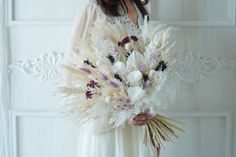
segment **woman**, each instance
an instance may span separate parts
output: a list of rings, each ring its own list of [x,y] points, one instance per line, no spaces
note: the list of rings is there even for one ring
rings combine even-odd
[[[149,153],[147,148],[143,145],[142,136],[143,135],[141,126],[145,125],[151,118],[147,111],[139,114],[132,119],[133,126],[125,126],[124,128],[120,128],[112,129],[112,126],[105,125],[104,120],[99,119],[87,123],[82,126],[79,134],[78,157],[146,157],[151,156]],[[90,0],[83,11],[75,20],[73,26],[69,48],[67,52],[66,57],[68,59],[73,56],[74,52],[80,54],[77,46],[80,41],[85,39],[89,37],[89,32],[95,20],[102,19],[112,22],[117,19],[127,27],[130,32],[137,31],[138,27],[143,24],[144,16],[148,14],[144,6],[147,2],[146,0],[145,2],[138,0]],[[106,132],[98,134],[99,130],[106,130]],[[159,149],[158,154],[159,156]]]

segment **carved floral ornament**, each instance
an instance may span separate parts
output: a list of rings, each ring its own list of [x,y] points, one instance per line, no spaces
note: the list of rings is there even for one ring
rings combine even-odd
[[[182,54],[177,57],[173,71],[173,76],[177,78],[180,82],[190,84],[195,83],[200,81],[207,76],[212,74],[216,72],[222,68],[227,68],[236,71],[236,61],[228,59],[210,58],[206,58],[192,53]],[[54,52],[50,52],[44,54],[38,58],[34,60],[17,60],[13,61],[13,63],[9,65],[9,69],[10,73],[13,70],[18,69],[22,71],[27,75],[38,78],[40,80],[46,82],[56,82],[58,79],[58,65],[63,58],[63,53]]]
[[[11,72],[13,70],[18,69],[22,71],[29,76],[38,78],[42,81],[47,82],[54,82],[58,80],[58,71],[57,69],[58,65],[63,58],[63,54],[61,53],[54,52],[50,52],[40,56],[40,57],[34,60],[17,60],[13,61],[13,63],[9,65],[9,72]]]

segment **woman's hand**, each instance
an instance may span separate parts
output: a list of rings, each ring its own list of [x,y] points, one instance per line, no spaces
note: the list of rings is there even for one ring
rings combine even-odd
[[[135,116],[132,120],[132,124],[136,126],[142,126],[149,122],[149,121],[152,117],[149,113],[148,109],[147,111],[139,113],[139,114]]]

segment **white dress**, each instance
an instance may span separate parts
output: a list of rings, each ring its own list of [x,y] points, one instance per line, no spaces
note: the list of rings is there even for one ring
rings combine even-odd
[[[139,126],[128,126],[113,129],[111,126],[104,125],[104,122],[101,120],[95,120],[85,124],[79,128],[78,144],[77,153],[74,157],[152,157],[151,153],[149,153],[148,149],[143,143],[143,128]],[[71,33],[71,37],[68,48],[67,52],[65,55],[65,60],[69,60],[70,56],[72,58],[74,53],[79,53],[78,49],[76,46],[81,39],[86,39],[89,35],[89,30],[95,20],[100,19],[104,19],[112,22],[116,18],[120,20],[123,24],[127,26],[131,34],[133,31],[137,31],[137,25],[136,27],[126,13],[124,16],[118,17],[109,17],[104,14],[100,7],[96,4],[95,0],[90,0],[82,12],[78,14],[74,21],[73,28]],[[143,16],[135,4],[138,15],[138,25],[141,25],[143,21]],[[104,131],[105,126],[107,131],[103,133],[97,133],[102,127]],[[61,77],[71,77],[67,75]]]

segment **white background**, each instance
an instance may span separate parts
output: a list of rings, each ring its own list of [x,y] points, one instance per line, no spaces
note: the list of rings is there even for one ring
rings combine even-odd
[[[73,157],[76,150],[77,133],[75,128],[67,121],[58,115],[57,111],[61,104],[60,100],[54,96],[54,83],[56,76],[56,63],[62,58],[61,53],[65,53],[72,21],[76,12],[81,10],[86,1],[78,0],[0,0],[0,7],[0,34],[0,121],[1,133],[0,157]],[[236,89],[236,38],[235,15],[235,0],[152,0],[150,7],[151,17],[155,24],[160,21],[180,27],[174,32],[174,40],[176,40],[176,52],[184,54],[181,62],[183,67],[182,86],[176,104],[168,107],[167,114],[180,120],[185,124],[186,133],[182,135],[174,144],[167,144],[161,155],[163,157],[236,157]],[[8,74],[8,68],[12,70]]]

